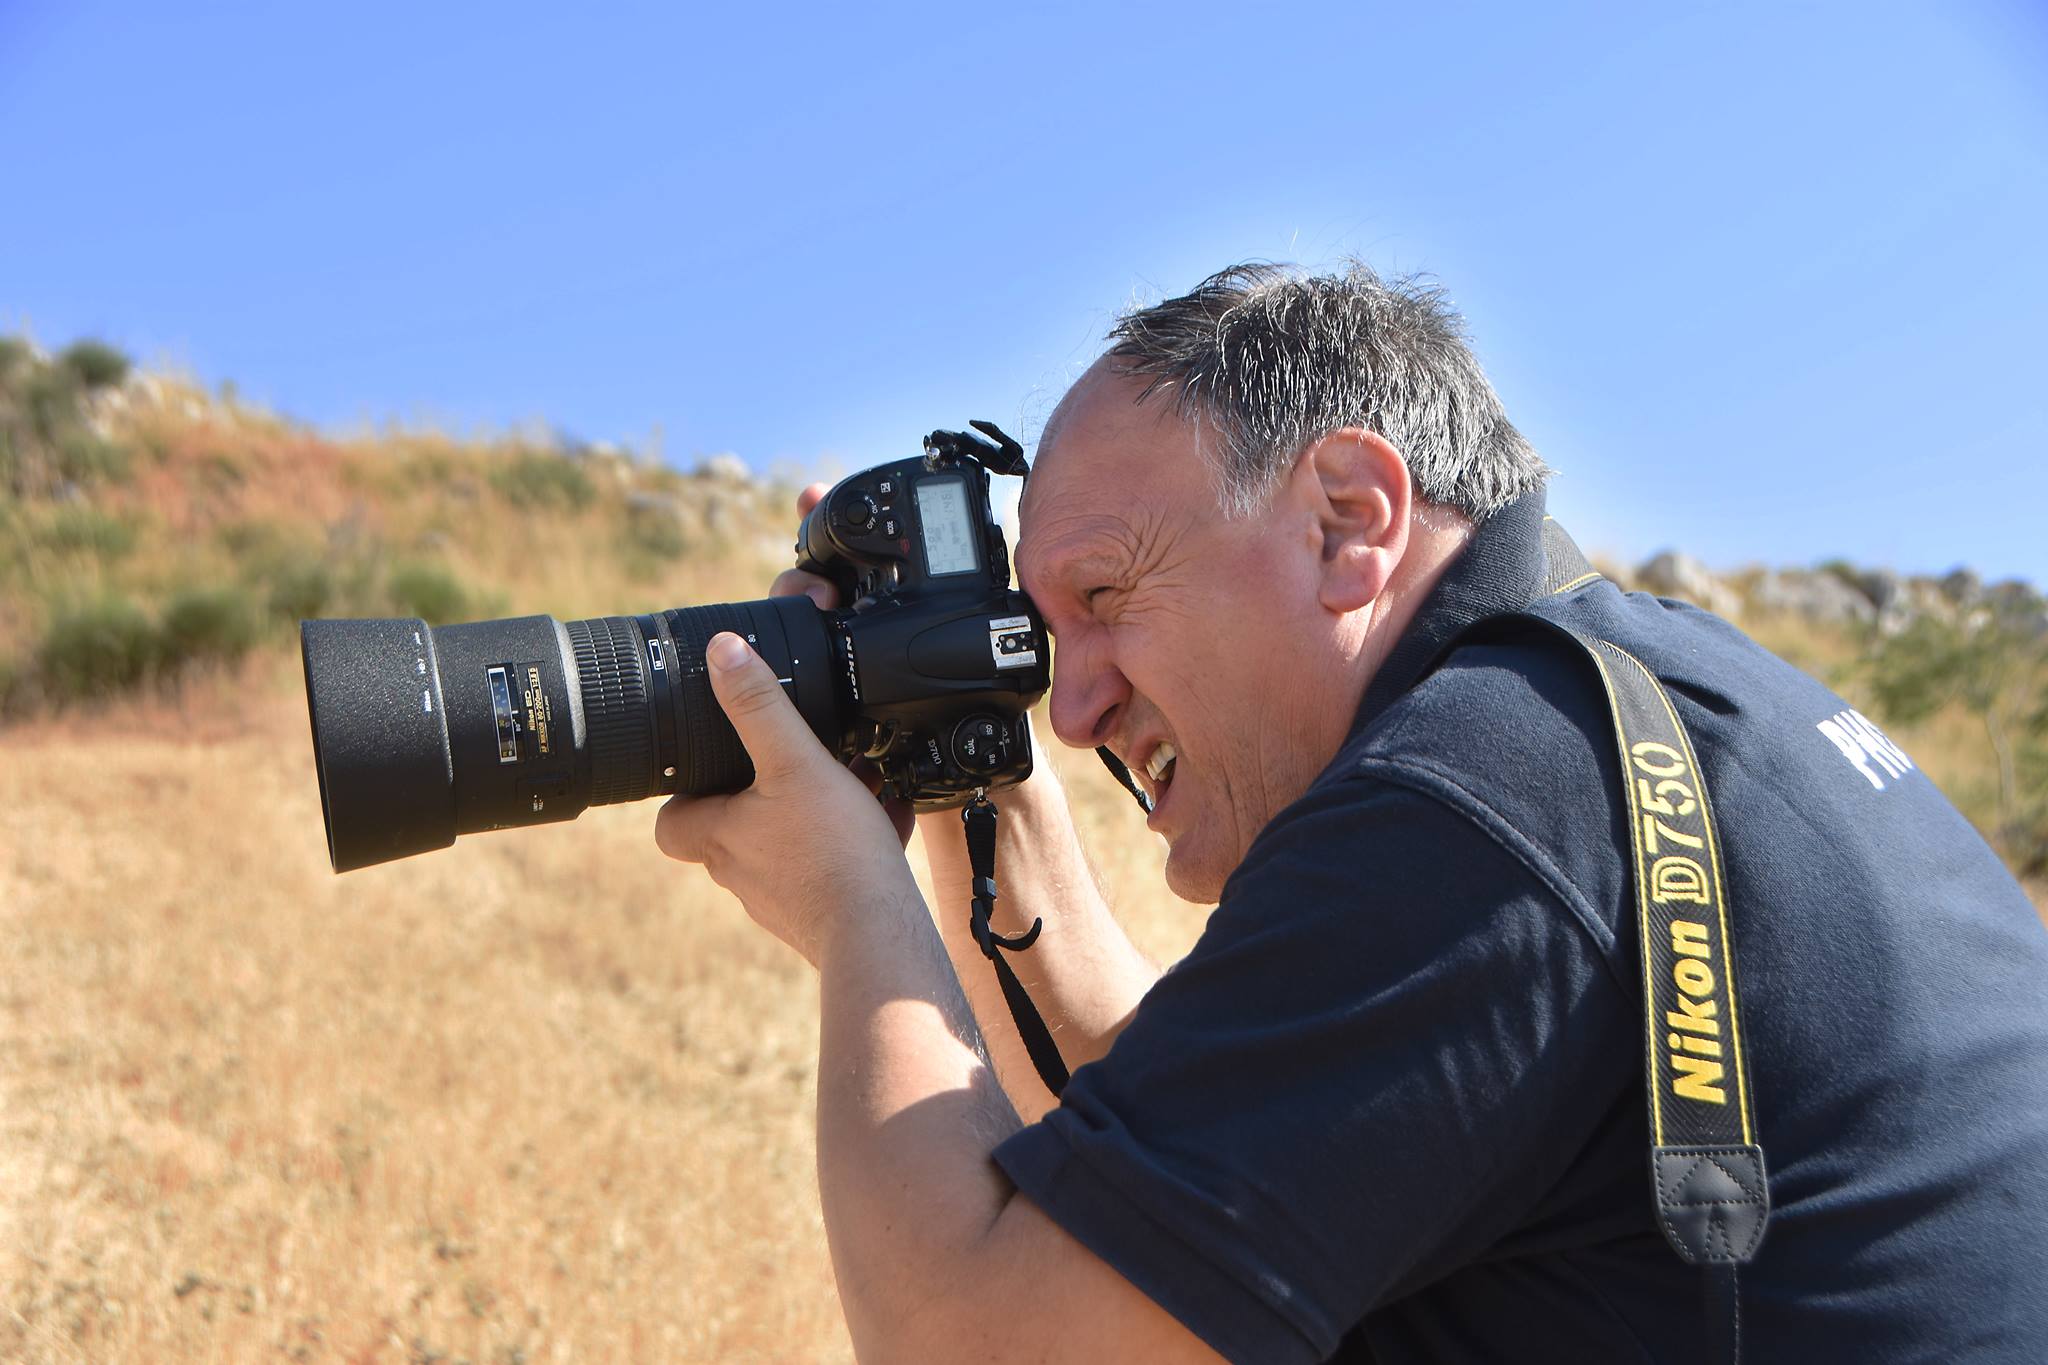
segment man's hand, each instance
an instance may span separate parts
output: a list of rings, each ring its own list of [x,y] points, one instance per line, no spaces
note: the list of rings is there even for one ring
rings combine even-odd
[[[817,965],[825,942],[849,913],[889,895],[919,896],[902,850],[909,828],[907,811],[891,812],[878,805],[870,788],[820,744],[780,686],[771,668],[736,634],[716,634],[705,649],[710,686],[752,759],[757,777],[748,789],[728,795],[671,798],[656,818],[656,843],[673,859],[702,864],[718,884],[737,895],[754,920]]]
[[[1054,770],[1039,754],[1030,780],[998,792],[999,822],[998,873],[1003,889],[994,924],[998,932],[1015,935],[1043,916],[1047,931],[1034,949],[1010,960],[1040,1012],[1054,1030],[1070,1068],[1100,1057],[1158,974],[1116,925],[1087,864]],[[997,982],[967,927],[971,874],[958,812],[946,811],[918,817],[937,901],[938,923],[949,955],[1010,1098],[1024,1118],[1035,1118],[1054,1103],[1031,1063]],[[778,575],[770,592],[774,596],[806,595],[822,610],[842,606],[836,586],[827,579],[792,568]],[[801,491],[796,505],[799,518],[808,514],[830,489],[818,482]],[[909,811],[891,802],[888,808],[900,831],[910,827]],[[873,770],[862,759],[853,765],[856,774],[873,783]]]
[[[765,663],[736,636],[722,632],[706,648],[710,685],[756,765],[755,784],[733,795],[672,799],[657,817],[656,839],[669,856],[703,864],[718,883],[738,895],[754,918],[820,969],[819,1180],[835,1273],[858,1350],[875,1358],[1215,1360],[1213,1352],[1014,1191],[988,1154],[1020,1121],[987,1069],[969,1004],[903,857],[908,811],[879,806],[865,781],[819,744]],[[1136,959],[1094,894],[1055,784],[1045,782],[1061,838],[1019,842],[1019,828],[1033,826],[1032,804],[1013,798],[1006,808],[1011,883],[1057,915],[1053,885],[1077,893],[1060,951],[1078,954],[1088,979],[1129,977],[1103,967],[1104,925],[1122,953]],[[1125,1014],[1143,987],[1128,981],[1077,993],[1092,1009],[1050,1014],[1082,1035],[1087,1016]],[[967,871],[956,816],[947,821],[935,878],[965,895]],[[1035,1309],[1019,1318],[987,1311],[986,1285],[1032,1284]],[[776,595],[806,594],[826,610],[838,604],[831,583],[791,569],[776,580]],[[1010,1028],[994,979],[975,958],[983,1008]],[[1012,1030],[1002,1048],[1020,1053],[1013,1069],[1030,1074]],[[966,958],[965,915],[948,915]],[[806,489],[799,511],[809,511],[824,489]],[[1066,998],[1044,981],[1048,1000]]]

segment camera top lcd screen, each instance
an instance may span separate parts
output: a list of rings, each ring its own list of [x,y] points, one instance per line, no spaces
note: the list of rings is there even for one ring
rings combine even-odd
[[[925,479],[915,485],[919,515],[929,574],[936,576],[973,572],[977,567],[966,486],[962,479]]]

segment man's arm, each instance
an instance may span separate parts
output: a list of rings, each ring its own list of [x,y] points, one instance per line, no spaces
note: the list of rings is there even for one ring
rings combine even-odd
[[[991,925],[1006,936],[1026,931],[1034,918],[1044,918],[1045,929],[1031,950],[1009,954],[1009,962],[1048,1026],[1070,1071],[1101,1056],[1159,973],[1116,924],[1083,852],[1065,795],[1040,749],[1031,779],[993,795],[999,813],[996,872],[999,894]],[[968,922],[971,876],[960,813],[952,810],[917,818],[931,875],[937,924],[1003,1087],[1019,1114],[1034,1120],[1057,1102],[1034,1070],[991,965],[975,944]],[[840,605],[833,583],[792,568],[777,576],[770,595],[807,595],[822,609]],[[797,515],[807,515],[827,490],[816,483],[799,493]]]
[[[813,962],[822,976],[817,1159],[825,1219],[842,1301],[860,1358],[883,1361],[1110,1359],[1213,1361],[1216,1357],[1193,1334],[1017,1194],[988,1153],[1022,1125],[983,1059],[972,1014],[884,814],[852,775],[817,744],[764,663],[727,634],[707,649],[712,687],[755,761],[756,783],[738,794],[671,800],[657,821],[657,840],[671,856],[704,864],[715,880],[737,893],[751,915]],[[791,829],[803,829],[803,857],[790,857]]]
[[[1035,917],[1044,919],[1044,930],[1030,950],[1008,954],[1008,961],[1046,1022],[1070,1071],[1102,1056],[1159,974],[1116,922],[1087,861],[1063,790],[1041,752],[1026,783],[991,794],[998,811],[996,873],[999,892],[992,924],[996,932],[1011,936],[1027,930]],[[1006,1093],[1020,1114],[1033,1120],[1057,1102],[1034,1070],[991,965],[982,955],[969,928],[970,868],[959,812],[920,816],[917,823],[930,869],[936,919],[944,944]]]
[[[1199,1339],[1017,1193],[987,1153],[1022,1125],[975,1049],[975,1023],[913,885],[885,906],[838,922],[841,930],[822,945],[818,1166],[825,1221],[840,1294],[859,1358],[886,1361],[1101,1359],[1169,1362],[1217,1359]]]

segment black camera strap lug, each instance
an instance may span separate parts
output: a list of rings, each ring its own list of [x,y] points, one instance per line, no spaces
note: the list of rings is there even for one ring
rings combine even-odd
[[[1027,932],[1008,937],[993,930],[991,920],[997,895],[994,868],[997,838],[997,811],[983,790],[962,811],[970,862],[971,879],[970,926],[979,949],[992,963],[1009,1009],[1038,1075],[1055,1097],[1063,1091],[1070,1076],[1051,1033],[1003,954],[1026,950],[1036,942],[1043,928],[1042,918],[1035,919]]]

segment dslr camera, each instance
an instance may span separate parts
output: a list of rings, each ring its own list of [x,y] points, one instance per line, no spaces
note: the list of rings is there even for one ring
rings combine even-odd
[[[976,421],[972,433],[932,432],[920,456],[864,470],[841,481],[804,518],[796,546],[798,567],[835,582],[845,609],[824,611],[804,596],[682,607],[645,615],[562,621],[542,615],[431,628],[418,618],[302,621],[302,653],[325,827],[337,873],[449,846],[458,835],[573,819],[588,807],[665,795],[733,792],[753,781],[753,765],[708,685],[703,648],[718,631],[736,631],[768,662],[813,733],[843,761],[865,756],[880,770],[884,791],[923,812],[962,806],[981,793],[1025,779],[1031,770],[1028,711],[1050,684],[1044,624],[1027,596],[1011,589],[1007,547],[990,505],[990,475],[1024,475],[1023,449],[991,424]]]

